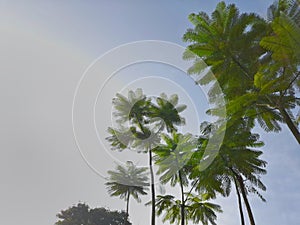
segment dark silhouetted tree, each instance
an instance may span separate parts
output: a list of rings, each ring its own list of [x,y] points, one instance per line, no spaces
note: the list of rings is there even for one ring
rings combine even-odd
[[[98,208],[90,209],[88,205],[81,203],[80,203],[76,205],[78,206],[73,206],[65,210],[63,210],[56,216],[60,219],[54,224],[59,225],[124,225],[124,221],[125,221],[125,225],[132,225],[127,219],[127,215],[123,210],[122,212],[118,211],[113,211],[103,208]]]
[[[116,170],[107,172],[111,176],[107,179],[109,180],[106,184],[109,192],[111,196],[117,196],[126,201],[126,212],[127,217],[129,214],[129,202],[131,195],[136,201],[141,202],[139,195],[147,195],[147,186],[149,186],[147,168],[143,167],[144,168],[139,168],[134,165],[131,161],[127,161],[125,167],[121,166],[122,165],[117,165]]]

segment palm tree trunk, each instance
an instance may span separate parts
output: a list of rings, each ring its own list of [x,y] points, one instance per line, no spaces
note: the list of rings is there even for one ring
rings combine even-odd
[[[254,217],[251,209],[250,203],[249,203],[245,189],[245,187],[242,177],[239,175],[237,175],[237,179],[240,186],[241,191],[243,199],[244,200],[248,215],[250,222],[251,225],[255,225]]]
[[[240,215],[241,221],[241,225],[245,225],[245,223],[243,211],[241,199],[240,193],[238,187],[238,185],[235,178],[234,177],[234,181],[236,189],[236,193],[238,198],[238,202]]]
[[[181,225],[185,225],[185,206],[184,191],[182,179],[181,172],[179,169],[178,173],[180,182],[181,194]]]
[[[292,133],[296,139],[298,143],[299,145],[300,143],[300,133],[296,126],[292,120],[289,115],[283,107],[279,107],[279,110],[283,117],[285,122]]]
[[[124,225],[126,225],[127,220],[128,222],[129,212],[129,205],[130,193],[129,191],[127,196],[126,203],[126,215],[124,223]]]
[[[150,148],[149,150],[149,164],[151,179],[151,190],[152,206],[151,221],[151,225],[155,225],[155,194],[154,177],[152,161],[152,152]]]

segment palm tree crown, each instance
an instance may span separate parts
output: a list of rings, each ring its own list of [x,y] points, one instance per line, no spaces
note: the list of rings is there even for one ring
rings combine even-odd
[[[140,202],[140,195],[147,195],[147,187],[149,186],[147,168],[143,167],[139,168],[134,165],[131,161],[127,161],[125,167],[118,164],[115,171],[107,171],[110,176],[108,179],[109,180],[106,184],[109,192],[111,196],[118,196],[122,199],[125,199],[127,205],[125,210],[128,216],[129,204],[129,200],[131,195],[136,201]]]

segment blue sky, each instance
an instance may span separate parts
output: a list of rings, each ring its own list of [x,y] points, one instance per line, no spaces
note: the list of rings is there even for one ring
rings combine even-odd
[[[185,46],[182,40],[182,36],[187,28],[191,26],[187,18],[190,13],[201,11],[211,12],[219,1],[183,0],[148,1],[144,0],[110,1],[30,1],[8,1],[0,0],[1,66],[0,98],[2,105],[2,115],[0,119],[1,146],[0,171],[1,221],[7,225],[23,224],[27,225],[54,224],[56,213],[80,201],[86,202],[93,207],[104,206],[113,209],[123,209],[125,205],[121,200],[109,197],[103,185],[104,181],[87,166],[77,150],[72,131],[71,109],[75,88],[86,68],[98,57],[118,45],[141,40],[160,40],[172,42]],[[256,198],[250,198],[257,224],[285,224],[294,225],[298,224],[297,212],[300,206],[300,174],[300,157],[299,147],[290,132],[283,125],[283,132],[267,134],[258,128],[257,130],[265,142],[263,158],[268,161],[268,174],[261,178],[268,188],[264,195],[268,203],[262,203]],[[227,225],[238,225],[239,221],[234,192],[230,198],[217,200],[223,207],[224,213],[219,215],[218,224]],[[265,17],[267,7],[273,1],[265,0],[241,1],[225,1],[235,3],[242,12],[256,12]],[[148,224],[148,209],[132,202],[131,211],[139,213],[132,213],[131,219],[135,225]],[[110,86],[121,89],[133,80],[117,79]],[[182,76],[182,87],[186,92],[198,93],[194,87],[188,88],[189,82],[186,77]],[[106,165],[104,155],[99,163],[112,170],[113,164]],[[94,137],[95,133],[84,134],[88,137]],[[163,74],[168,73],[168,68],[164,68]],[[158,70],[147,70],[154,73]]]

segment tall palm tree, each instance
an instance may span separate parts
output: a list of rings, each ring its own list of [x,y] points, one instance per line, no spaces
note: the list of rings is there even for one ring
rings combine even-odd
[[[159,167],[158,174],[161,175],[160,179],[163,184],[170,183],[171,186],[179,185],[181,198],[177,201],[174,196],[169,195],[163,196],[158,196],[157,201],[158,215],[162,214],[162,212],[165,212],[164,221],[168,220],[172,223],[177,222],[177,224],[185,225],[188,220],[198,223],[206,224],[210,223],[215,225],[216,216],[216,212],[222,212],[220,206],[207,201],[212,197],[206,193],[201,193],[196,195],[192,194],[194,187],[189,185],[190,181],[188,178],[190,171],[190,167],[189,163],[198,147],[198,142],[197,138],[190,134],[181,134],[173,131],[171,135],[162,134],[163,143],[158,146],[154,149],[156,163]]]
[[[190,134],[183,135],[174,131],[173,130],[171,136],[165,134],[161,136],[165,144],[161,144],[153,150],[156,155],[155,159],[157,164],[159,168],[157,173],[161,175],[160,179],[163,184],[170,183],[173,187],[178,183],[180,187],[181,199],[180,209],[181,217],[181,225],[185,225],[186,215],[184,187],[188,186],[187,171],[185,167],[190,158],[197,147],[197,140]]]
[[[118,196],[122,199],[125,199],[126,203],[126,211],[127,219],[129,215],[129,204],[130,196],[132,196],[136,201],[141,202],[139,195],[146,195],[147,193],[148,179],[147,168],[144,167],[140,168],[136,167],[131,161],[127,161],[125,167],[118,164],[115,171],[108,171],[109,176],[108,180],[109,180],[106,184],[109,192],[111,196]]]
[[[205,192],[213,198],[219,193],[224,196],[229,196],[231,191],[232,183],[235,185],[238,201],[241,220],[241,224],[245,224],[242,208],[241,195],[245,203],[251,225],[255,224],[253,213],[247,196],[250,192],[255,194],[264,201],[266,201],[259,192],[258,189],[265,191],[266,188],[260,179],[260,175],[266,173],[265,166],[266,166],[266,162],[260,159],[262,152],[252,148],[255,147],[260,147],[264,144],[258,140],[259,136],[250,132],[251,128],[246,120],[240,120],[239,124],[227,129],[223,143],[218,154],[210,166],[205,171],[199,171],[197,167],[205,149],[208,138],[209,128],[205,135],[199,138],[199,148],[194,154],[189,163],[191,171],[189,178],[193,180],[193,184],[198,192]]]
[[[132,148],[136,149],[141,152],[149,152],[149,168],[150,172],[151,192],[152,205],[151,224],[155,225],[155,198],[154,177],[152,165],[152,159],[151,144],[155,144],[155,142],[158,142],[157,136],[152,134],[149,126],[150,122],[148,115],[152,106],[151,99],[146,97],[143,93],[142,89],[138,89],[135,91],[130,90],[128,93],[128,98],[118,93],[113,100],[113,104],[115,111],[113,115],[116,120],[118,127],[114,128],[108,128],[108,132],[112,135],[106,138],[111,144],[113,149],[123,150],[127,148]]]
[[[282,115],[282,119],[286,124],[300,145],[300,131],[294,114],[295,108],[300,105],[300,103],[296,93],[300,86],[300,73],[299,69],[300,61],[300,4],[299,0],[279,0],[279,1],[270,6],[268,13],[269,24],[271,28],[269,34],[260,41],[261,46],[268,50],[269,55],[271,56],[269,60],[264,63],[260,72],[256,77],[261,82],[256,82],[256,86],[261,89],[263,89],[268,96],[269,103],[273,109],[277,111]]]
[[[299,109],[300,101],[297,95],[300,85],[300,73],[299,69],[300,61],[300,5],[298,0],[281,0],[272,4],[268,10],[268,24],[267,34],[259,40],[259,44],[263,47],[266,52],[259,61],[259,69],[254,76],[252,89],[248,89],[248,93],[231,100],[229,104],[229,114],[233,114],[238,111],[238,116],[245,115],[248,117],[255,117],[261,126],[267,131],[280,131],[282,126],[277,122],[285,123],[300,145],[300,131],[297,122],[295,111]]]
[[[269,23],[253,13],[246,13],[240,14],[237,8],[233,4],[226,6],[225,2],[220,2],[210,17],[206,13],[192,14],[188,17],[194,25],[194,29],[188,29],[183,38],[191,44],[187,48],[201,57],[212,70],[224,93],[224,97],[227,101],[227,109],[228,117],[233,118],[230,123],[234,123],[244,116],[255,118],[264,130],[277,132],[281,130],[280,122],[286,123],[288,127],[300,145],[300,132],[293,110],[300,105],[300,101],[295,93],[299,87],[300,74],[299,70],[300,60],[299,42],[300,36],[300,7],[299,0],[280,0],[278,4],[272,5],[268,13],[270,21]],[[199,84],[215,83],[214,79],[208,75],[199,79]],[[199,63],[196,59],[194,66],[190,70],[190,74],[199,74]],[[218,97],[213,86],[210,91],[210,99],[213,103]],[[191,57],[196,58],[191,54],[186,54],[187,58]],[[209,112],[214,113],[215,109]]]
[[[151,190],[151,202],[152,209],[151,220],[151,224],[155,225],[155,191],[153,165],[153,156],[152,149],[160,142],[159,133],[166,129],[168,131],[172,131],[177,129],[176,127],[184,123],[184,119],[179,114],[187,107],[184,105],[178,105],[178,95],[173,95],[169,98],[163,92],[159,97],[151,99],[144,95],[142,89],[138,89],[135,91],[128,91],[128,98],[118,93],[113,100],[114,110],[115,108],[114,116],[119,127],[115,128],[109,128],[108,131],[111,135],[107,139],[111,144],[113,149],[117,149],[122,150],[128,148],[133,148],[149,154],[149,163]],[[152,100],[156,100],[155,104]]]

